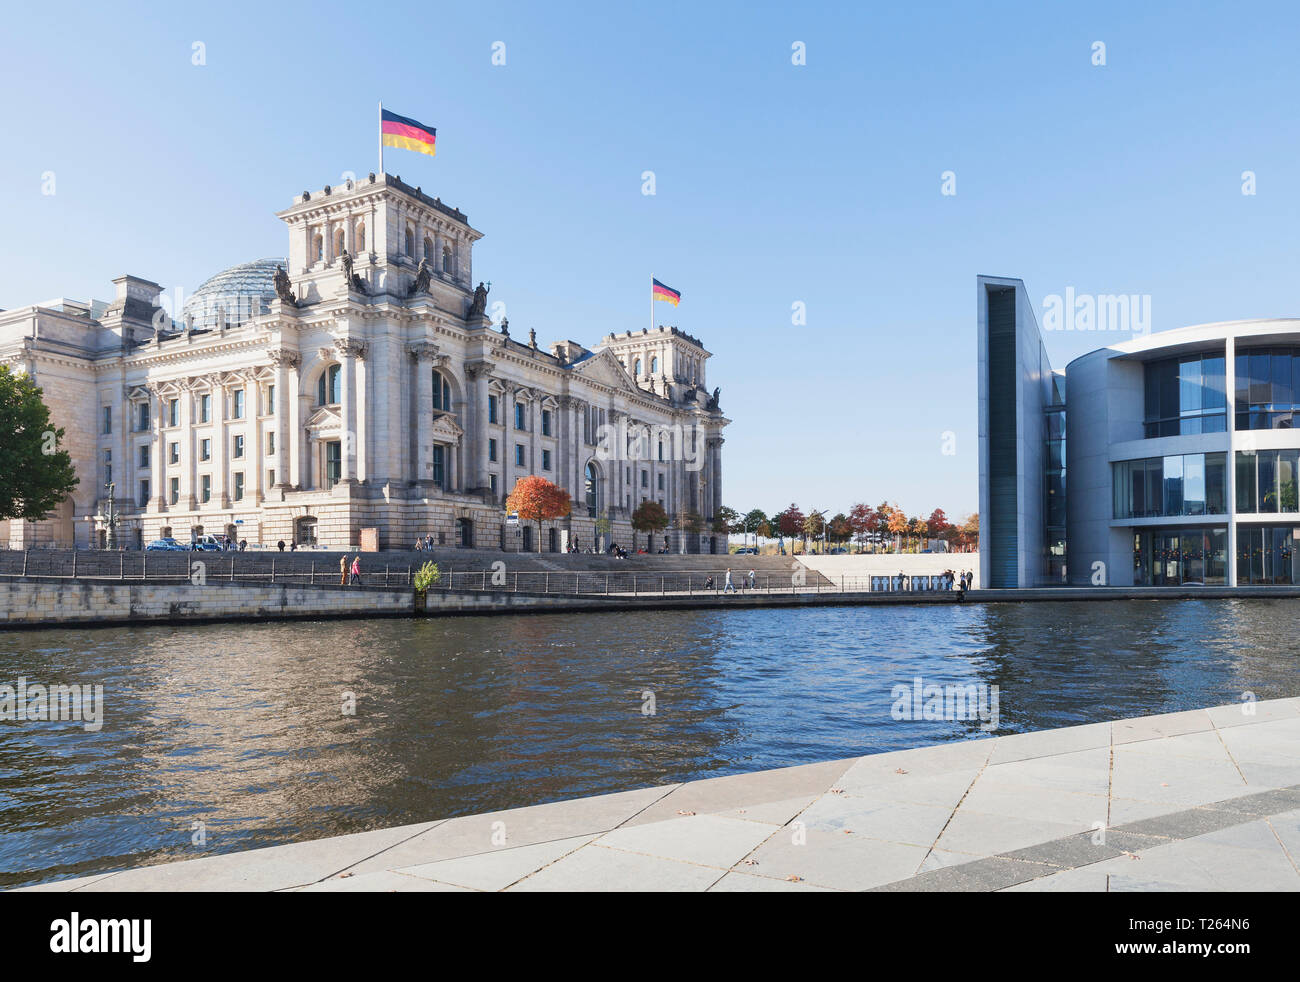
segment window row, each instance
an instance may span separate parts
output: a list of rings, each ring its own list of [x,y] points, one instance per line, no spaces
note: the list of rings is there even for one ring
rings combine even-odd
[[[1226,528],[1144,530],[1134,534],[1134,581],[1136,585],[1173,586],[1188,584],[1203,585],[1224,585],[1227,579],[1228,539]],[[1238,525],[1235,561],[1237,584],[1300,584],[1300,564],[1295,561],[1295,529],[1290,526],[1244,526]]]
[[[1236,511],[1240,513],[1294,513],[1300,510],[1297,499],[1297,475],[1300,471],[1300,450],[1285,449],[1251,452],[1236,452]]]
[[[152,418],[151,404],[147,401],[132,403],[134,432],[145,432],[151,428]],[[246,418],[246,390],[241,388],[229,392],[229,418],[236,420]],[[181,423],[181,398],[169,398],[163,407],[164,427],[179,427]],[[212,419],[212,393],[203,393],[195,397],[196,423],[209,423]],[[113,431],[113,407],[104,405],[101,409],[101,435],[111,435]],[[264,415],[273,415],[275,411],[275,385],[267,385],[266,390],[266,401],[264,405]]]
[[[1238,349],[1235,360],[1235,426],[1236,430],[1284,428],[1293,428],[1293,419],[1300,410],[1300,349],[1289,347]],[[1295,419],[1294,426],[1300,427],[1300,419]]]
[[[1225,357],[1219,355],[1195,355],[1147,363],[1144,368],[1145,396],[1144,426],[1146,438],[1206,433],[1225,432],[1226,426]]]
[[[1115,519],[1193,515],[1225,514],[1227,509],[1226,492],[1226,453],[1214,453],[1179,455],[1118,462],[1113,463],[1113,511]]]

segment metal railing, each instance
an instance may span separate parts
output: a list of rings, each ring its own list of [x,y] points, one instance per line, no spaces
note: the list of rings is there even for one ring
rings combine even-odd
[[[753,578],[733,568],[731,582],[727,583],[726,570],[693,569],[684,571],[554,570],[509,570],[503,566],[495,569],[443,570],[432,591],[552,594],[579,596],[684,596],[736,594],[931,593],[957,590],[943,575],[900,575],[828,576],[809,569],[757,572]],[[28,550],[0,564],[0,579],[35,577],[92,582],[228,583],[411,589],[420,563],[363,562],[360,578],[355,581],[330,560],[315,561],[291,554],[243,554],[236,552],[71,551],[58,555],[42,550]]]

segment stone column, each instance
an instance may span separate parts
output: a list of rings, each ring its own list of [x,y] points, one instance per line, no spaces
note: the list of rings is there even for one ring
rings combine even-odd
[[[163,393],[158,389],[154,388],[150,390],[150,402],[153,410],[150,422],[150,489],[149,510],[156,512],[163,512],[167,511],[165,487],[166,480],[165,455],[164,449],[165,443],[164,428],[165,418]]]
[[[225,389],[219,378],[215,375],[210,378],[212,385],[212,498],[211,507],[224,509],[229,508],[230,504],[227,488],[228,438],[225,425],[226,417]]]
[[[433,478],[432,457],[433,368],[438,352],[437,346],[431,343],[422,342],[409,345],[408,352],[416,367],[416,454],[413,481],[426,491],[431,487]]]
[[[194,415],[194,393],[192,387],[192,380],[186,380],[183,384],[183,391],[181,401],[181,418],[182,434],[180,440],[180,458],[181,472],[180,505],[192,512],[196,507],[196,465]],[[188,537],[181,541],[187,541]]]
[[[341,362],[341,417],[342,421],[340,485],[354,485],[357,479],[357,395],[356,360],[364,351],[364,346],[360,341],[349,338],[335,340],[335,346]]]
[[[295,483],[290,470],[290,459],[294,448],[296,429],[291,423],[297,403],[295,393],[291,390],[290,381],[291,373],[296,378],[296,371],[301,361],[300,354],[286,349],[277,349],[269,353],[276,370],[275,393],[275,404],[271,407],[274,415],[276,438],[275,460],[276,470],[276,489],[284,490]]]

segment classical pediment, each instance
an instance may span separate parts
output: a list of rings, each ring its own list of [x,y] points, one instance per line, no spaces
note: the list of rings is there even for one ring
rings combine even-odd
[[[307,420],[307,429],[314,431],[335,430],[341,428],[341,417],[339,407],[325,405],[318,407],[312,411]]]
[[[572,366],[572,372],[583,377],[627,392],[648,394],[639,389],[632,378],[615,355],[607,349],[601,349],[590,357]]]
[[[456,422],[452,414],[444,413],[435,417],[432,424],[432,437],[434,442],[458,444],[463,435],[463,431]]]

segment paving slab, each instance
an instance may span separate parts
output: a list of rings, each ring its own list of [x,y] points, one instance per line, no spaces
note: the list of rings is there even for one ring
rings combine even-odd
[[[725,874],[723,870],[613,849],[591,843],[508,888],[508,892],[704,892]]]
[[[1192,710],[1116,721],[1112,723],[1112,741],[1117,746],[1129,743],[1198,732],[1212,731],[1214,727],[1214,722],[1205,710]]]
[[[833,785],[856,760],[855,758],[752,773],[705,779],[675,786],[671,791],[630,819],[626,824],[637,825],[674,818],[686,813],[718,812],[787,800],[794,797],[819,795]]]
[[[781,829],[777,826],[712,815],[697,815],[648,824],[628,825],[605,834],[597,841],[602,846],[703,865],[728,869],[738,863]]]
[[[555,862],[594,840],[595,836],[588,835],[525,846],[502,849],[494,852],[398,869],[396,872],[409,876],[482,891],[500,891]]]
[[[402,868],[473,855],[487,854],[499,850],[605,832],[620,826],[675,789],[679,785],[664,786],[450,819],[381,853],[358,862],[348,868],[355,873]]]

